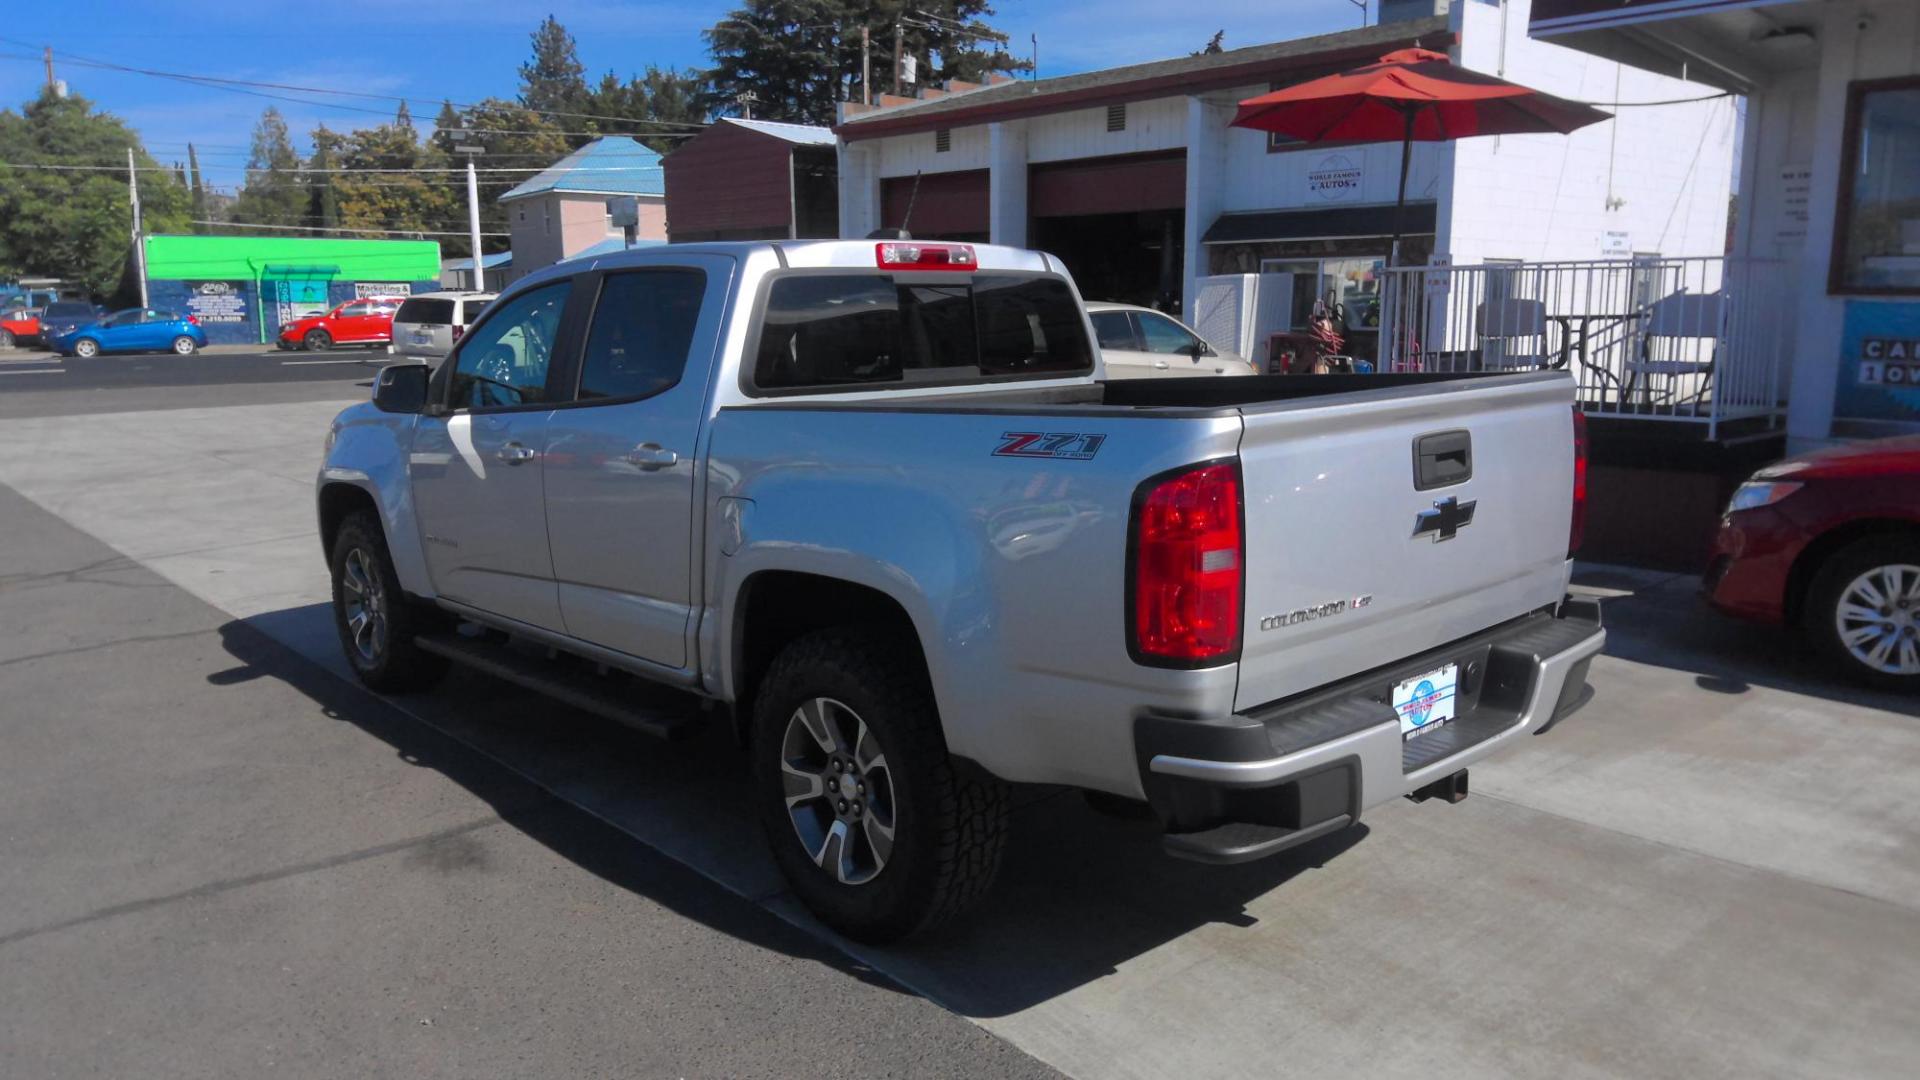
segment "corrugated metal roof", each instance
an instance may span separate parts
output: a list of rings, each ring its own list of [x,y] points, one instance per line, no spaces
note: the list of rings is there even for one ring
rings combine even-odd
[[[630,249],[622,237],[613,237],[597,243],[565,257],[564,261],[599,256]],[[665,241],[645,239],[638,239],[630,247],[634,250],[665,245]]]
[[[1371,45],[1386,50],[1408,41],[1445,33],[1448,17],[1436,16],[1223,51],[1097,70],[1033,81],[1019,79],[976,89],[866,112],[846,118],[838,128],[852,137],[869,126],[887,126],[886,121],[950,119],[956,124],[965,123],[968,114],[1018,102],[1024,106],[1044,106],[1049,97],[1079,98],[1096,91],[1124,92],[1128,84],[1172,82],[1208,83],[1212,76],[1236,74],[1234,69],[1288,61],[1308,62],[1317,54],[1367,50]],[[1087,107],[1076,100],[1066,108]]]
[[[512,251],[482,255],[483,267],[488,270],[511,266]],[[470,258],[456,258],[443,261],[443,271],[470,270],[473,262]]]
[[[787,123],[733,118],[723,118],[722,122],[729,123],[800,145],[819,145],[830,146],[836,144],[836,138],[830,128]]]
[[[605,136],[583,145],[553,165],[502,195],[501,202],[552,191],[623,195],[644,195],[665,196],[665,187],[659,154],[627,136]]]

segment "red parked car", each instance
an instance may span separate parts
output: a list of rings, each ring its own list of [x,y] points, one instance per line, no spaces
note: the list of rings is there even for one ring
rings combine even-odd
[[[342,304],[327,313],[298,319],[282,326],[277,343],[279,348],[321,351],[337,345],[386,345],[391,342],[393,317],[405,297],[364,297]]]
[[[1720,611],[1751,620],[1800,626],[1837,665],[1865,683],[1920,692],[1920,435],[1854,443],[1790,458],[1760,470],[1736,491],[1722,520],[1704,583],[1705,596]]]
[[[13,309],[0,314],[0,348],[10,348],[20,343],[38,341],[41,331],[38,316],[25,309]]]

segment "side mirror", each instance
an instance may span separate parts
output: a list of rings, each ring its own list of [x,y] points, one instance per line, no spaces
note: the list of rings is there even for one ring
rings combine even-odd
[[[372,400],[376,408],[389,413],[419,413],[424,411],[427,403],[430,368],[425,364],[397,364],[383,368],[376,379]]]
[[[1183,351],[1196,361],[1205,356],[1213,355],[1212,350],[1203,342],[1195,341]]]

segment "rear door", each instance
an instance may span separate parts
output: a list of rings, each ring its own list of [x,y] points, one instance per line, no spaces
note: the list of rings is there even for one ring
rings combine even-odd
[[[1573,475],[1572,382],[1561,372],[1336,395],[1246,408],[1240,453],[1247,545],[1242,659],[1236,707],[1252,708],[1425,650],[1560,600],[1566,587]]]
[[[560,603],[568,634],[670,668],[687,668],[695,565],[693,535],[696,464],[709,380],[734,264],[724,256],[689,256],[666,265],[585,275],[580,286],[592,303],[571,401],[552,416],[546,474],[546,516]]]

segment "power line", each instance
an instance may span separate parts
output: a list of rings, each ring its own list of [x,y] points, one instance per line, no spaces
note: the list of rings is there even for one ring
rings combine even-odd
[[[465,174],[465,168],[311,168],[297,165],[284,170],[270,167],[247,167],[244,171],[252,173],[283,173],[287,175],[349,175],[382,174],[413,175]],[[13,168],[67,171],[123,171],[123,167],[92,164],[32,163],[0,162],[0,168]],[[567,169],[569,175],[577,173],[627,173],[663,171],[661,166],[610,166]],[[547,172],[551,166],[541,167],[526,166],[479,169],[480,173],[526,175]],[[172,165],[138,166],[139,171],[172,173],[176,171]]]
[[[270,230],[287,230],[303,232],[344,233],[377,233],[387,235],[416,236],[451,236],[465,238],[469,233],[430,230],[329,227],[302,225],[273,225],[195,220],[190,224],[212,227]],[[511,233],[483,232],[482,237],[509,237]]]
[[[136,67],[69,53],[61,53],[63,61],[78,65],[217,87],[266,89],[390,101],[408,104],[451,104],[457,109],[500,112],[521,111],[547,116],[616,121],[669,127],[703,129],[711,125],[705,122],[644,120],[605,114],[538,109],[518,104],[496,105],[455,103],[450,100],[361,92],[250,80],[244,80]],[[31,49],[37,47],[30,43],[0,36],[0,43]],[[300,103],[338,108],[353,107],[287,98]],[[354,109],[384,115],[385,111]]]

